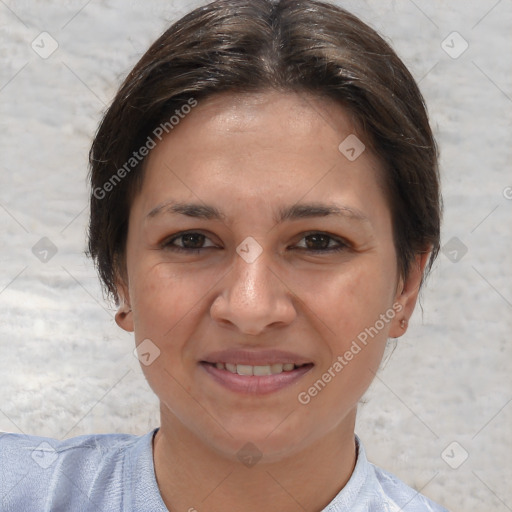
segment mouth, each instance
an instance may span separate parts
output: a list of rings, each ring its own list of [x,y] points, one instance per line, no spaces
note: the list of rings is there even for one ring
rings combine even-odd
[[[313,368],[314,364],[293,356],[287,356],[274,352],[265,359],[263,355],[245,352],[241,353],[219,353],[217,357],[209,357],[205,360],[200,361],[199,365],[214,382],[233,392],[252,395],[260,395],[272,393],[283,389],[295,383]]]

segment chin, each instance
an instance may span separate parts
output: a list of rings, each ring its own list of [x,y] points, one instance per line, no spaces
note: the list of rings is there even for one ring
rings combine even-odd
[[[272,420],[261,421],[261,413],[258,413],[260,421],[252,415],[233,419],[228,423],[224,422],[225,430],[218,426],[205,429],[203,436],[204,440],[218,452],[223,454],[226,458],[239,461],[244,457],[253,458],[260,457],[262,463],[275,463],[292,456],[307,448],[320,434],[318,426],[314,424],[308,425],[308,421],[298,415],[294,418],[288,413],[272,416]]]

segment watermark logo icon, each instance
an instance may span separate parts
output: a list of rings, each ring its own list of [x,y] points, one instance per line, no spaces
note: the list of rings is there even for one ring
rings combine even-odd
[[[58,49],[59,45],[57,41],[47,32],[43,31],[32,41],[31,46],[32,48],[41,58],[46,59],[48,58]]]
[[[241,463],[245,465],[246,467],[250,468],[257,464],[262,457],[262,453],[253,443],[247,442],[237,453],[237,457]]]
[[[32,252],[42,263],[46,263],[55,256],[58,251],[57,247],[48,237],[42,237],[32,248]]]
[[[236,252],[248,263],[252,263],[260,256],[263,251],[261,246],[254,238],[249,236],[240,243],[236,249]]]
[[[352,134],[347,137],[339,144],[338,148],[341,153],[350,161],[354,161],[364,152],[365,148],[364,143],[354,134]]]
[[[441,454],[441,458],[453,469],[458,469],[467,459],[469,455],[467,451],[456,441],[454,441],[445,448]]]
[[[134,355],[143,365],[148,366],[152,364],[160,355],[161,352],[158,346],[149,339],[144,339],[133,351]]]
[[[464,256],[468,251],[467,246],[457,237],[452,237],[441,249],[441,251],[448,259],[454,263],[458,263]]]
[[[41,468],[46,469],[50,467],[54,463],[58,457],[58,455],[54,448],[53,448],[48,442],[44,441],[39,444],[37,448],[32,451],[31,456],[32,458]]]
[[[441,48],[453,59],[457,59],[468,49],[469,45],[459,32],[453,30],[441,43]]]

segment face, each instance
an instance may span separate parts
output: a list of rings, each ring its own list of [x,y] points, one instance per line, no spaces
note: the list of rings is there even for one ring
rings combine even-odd
[[[425,257],[405,282],[398,277],[390,211],[378,177],[383,173],[378,160],[366,149],[355,160],[361,146],[343,153],[337,147],[349,136],[357,134],[350,116],[340,105],[310,96],[267,92],[247,95],[220,94],[198,104],[148,156],[143,186],[131,206],[126,253],[127,281],[119,283],[119,290],[132,310],[117,317],[119,325],[134,333],[138,345],[145,340],[148,364],[142,365],[146,378],[161,402],[162,428],[179,428],[226,456],[232,456],[247,442],[252,442],[269,457],[280,458],[298,451],[334,432],[352,434],[356,405],[377,372],[388,337],[404,334],[399,322],[412,314]]]

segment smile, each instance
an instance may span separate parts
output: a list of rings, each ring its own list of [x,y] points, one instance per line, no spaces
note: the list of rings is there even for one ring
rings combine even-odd
[[[201,361],[200,366],[214,383],[219,384],[223,388],[233,392],[256,396],[269,394],[283,389],[295,383],[313,368],[313,363],[300,364],[288,363],[278,363],[253,365],[245,364],[226,363],[218,362],[216,363]]]

